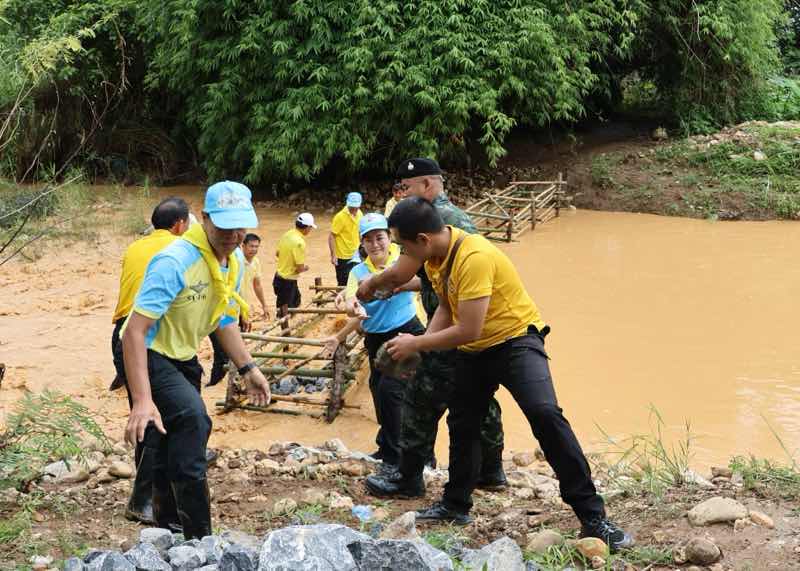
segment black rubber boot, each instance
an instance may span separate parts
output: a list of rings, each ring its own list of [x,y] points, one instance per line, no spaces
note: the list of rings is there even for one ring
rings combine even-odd
[[[477,488],[488,490],[498,490],[507,487],[508,483],[502,464],[502,451],[500,453],[482,462],[480,475],[477,484]]]
[[[210,497],[207,479],[200,480],[189,480],[177,482],[171,482],[176,501],[178,514],[183,527],[183,534],[186,540],[195,539],[201,539],[206,536],[212,535],[210,507]]]
[[[181,523],[178,514],[175,499],[169,481],[165,475],[160,475],[157,471],[153,476],[152,495],[153,513],[156,526],[176,532],[182,532]]]
[[[155,520],[153,510],[153,475],[156,450],[148,447],[142,447],[137,463],[136,474],[131,495],[125,511],[126,519],[154,526]]]
[[[365,479],[365,486],[370,494],[379,497],[403,497],[407,498],[422,497],[425,495],[425,484],[421,474],[414,478],[392,477],[387,477],[379,475],[371,475]]]

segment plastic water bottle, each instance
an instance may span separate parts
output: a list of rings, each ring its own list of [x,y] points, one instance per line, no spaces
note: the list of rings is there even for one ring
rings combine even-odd
[[[361,522],[367,522],[373,518],[373,510],[371,506],[367,505],[357,505],[352,508],[352,514]]]

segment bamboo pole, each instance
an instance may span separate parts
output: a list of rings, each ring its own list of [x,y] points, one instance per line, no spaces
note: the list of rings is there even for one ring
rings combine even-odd
[[[562,187],[563,183],[563,177],[561,171],[558,174],[558,183],[556,191],[554,192],[555,208],[555,216],[558,217],[560,216],[560,202],[558,198],[558,193]]]
[[[293,353],[269,352],[252,352],[250,353],[253,358],[276,359],[298,360],[303,359],[308,359],[308,355]],[[318,357],[314,356],[311,360],[324,360],[329,361],[333,358],[327,357]]]
[[[330,423],[336,418],[343,404],[342,396],[345,380],[349,371],[346,370],[347,358],[347,351],[345,347],[339,346],[334,355],[334,376],[329,395],[330,404],[327,408],[325,418]],[[355,379],[354,373],[352,378]]]
[[[289,314],[315,314],[324,315],[341,314],[345,314],[347,311],[333,308],[322,308],[318,307],[316,308],[289,308],[288,310]]]
[[[319,292],[337,292],[345,289],[345,286],[331,286],[317,285],[316,284],[308,286],[310,290],[315,290]]]
[[[529,193],[530,207],[530,224],[531,230],[535,230],[536,220],[536,199],[534,191],[531,190]]]
[[[317,400],[302,396],[286,395],[272,395],[272,401],[277,402],[287,402],[299,404],[319,406],[328,406],[330,402],[330,399],[322,400]],[[342,403],[342,408],[361,410],[361,405],[350,405]]]
[[[325,343],[321,340],[294,337],[274,336],[263,335],[252,333],[242,333],[242,338],[268,342],[281,343],[300,345],[304,345],[320,347],[324,347]]]
[[[283,378],[296,371],[300,371],[302,366],[308,363],[316,357],[322,356],[327,350],[327,348],[324,348],[316,354],[305,359],[287,368],[282,372],[280,374],[276,375],[273,382],[277,382]]]
[[[316,418],[321,418],[323,413],[318,413],[299,410],[294,410],[266,407],[260,407],[253,405],[236,403],[228,407],[232,409],[235,408],[251,411],[271,413],[292,415],[295,416],[307,415]],[[217,401],[216,406],[225,406],[224,403],[218,402]]]
[[[508,215],[503,215],[492,213],[484,212],[480,212],[482,213],[477,213],[473,214],[473,218],[481,218],[494,219],[506,221],[508,219]]]

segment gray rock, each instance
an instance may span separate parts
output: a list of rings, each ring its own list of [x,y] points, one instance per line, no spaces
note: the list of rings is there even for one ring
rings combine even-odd
[[[528,560],[525,564],[525,571],[546,571],[540,565],[530,560]]]
[[[175,571],[190,571],[202,566],[206,563],[206,558],[205,553],[195,547],[188,545],[182,545],[171,548],[168,552],[169,561]]]
[[[219,571],[256,571],[258,568],[258,563],[259,559],[258,552],[246,546],[239,544],[229,544],[224,550],[219,562]]]
[[[83,568],[87,571],[136,571],[136,569],[120,552],[107,552],[95,557]]]
[[[138,571],[171,571],[171,567],[167,562],[163,560],[159,551],[153,544],[149,543],[140,542],[125,553],[125,557],[133,564]]]
[[[140,531],[140,542],[153,544],[161,555],[165,555],[170,548],[174,546],[175,540],[173,535],[169,530],[161,528],[146,528]]]
[[[355,531],[345,526],[336,524],[316,524],[304,526],[293,526],[273,531],[268,534],[261,549],[259,571],[356,571],[358,568],[346,545],[358,541],[371,541],[369,536]]]
[[[734,521],[738,519],[746,518],[748,514],[747,508],[732,498],[718,497],[714,497],[700,503],[691,509],[687,514],[690,523],[694,526],[700,526],[709,525],[715,523]]]
[[[347,546],[359,570],[388,569],[395,571],[448,571],[454,569],[452,561],[448,555],[423,541],[409,540],[380,540],[376,541],[356,541]]]
[[[64,562],[63,571],[83,571],[84,567],[83,561],[77,557],[73,557],[68,559]]]
[[[199,568],[195,571],[219,571],[219,568],[217,564],[210,564],[212,565],[207,565]]]
[[[258,538],[252,535],[239,531],[231,530],[223,532],[220,536],[223,541],[229,544],[234,544],[246,547],[256,552],[256,553],[260,552],[262,541]]]
[[[401,515],[388,525],[381,533],[381,539],[411,540],[419,538],[415,525],[416,517],[416,512],[410,511]]]
[[[703,538],[693,538],[686,546],[685,550],[686,556],[689,562],[701,565],[709,565],[717,561],[721,555],[721,551],[713,542]]]
[[[461,562],[465,569],[488,571],[525,571],[525,565],[523,561],[521,549],[513,540],[505,536],[478,550],[474,550],[468,553]]]
[[[206,536],[199,541],[198,548],[203,551],[206,556],[207,563],[218,563],[221,559],[226,544],[220,537],[212,535],[213,536]]]
[[[83,561],[85,565],[91,563],[100,557],[104,557],[109,552],[104,550],[91,549],[85,554]]]

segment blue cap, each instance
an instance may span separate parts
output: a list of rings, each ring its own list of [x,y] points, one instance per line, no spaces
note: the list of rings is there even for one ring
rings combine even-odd
[[[360,207],[362,204],[362,195],[358,192],[352,192],[347,195],[346,200],[346,206],[356,208]]]
[[[361,218],[359,222],[359,232],[361,237],[373,230],[389,230],[387,219],[382,215],[378,213],[368,213]]]
[[[250,189],[243,184],[226,180],[214,184],[207,189],[203,211],[209,215],[214,226],[223,229],[258,228],[258,220],[252,204],[252,195]]]

